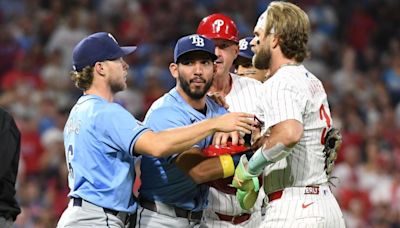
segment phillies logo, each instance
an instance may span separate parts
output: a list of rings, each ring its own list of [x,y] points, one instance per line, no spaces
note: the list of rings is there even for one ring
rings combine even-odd
[[[220,19],[218,19],[214,21],[213,26],[213,30],[218,33],[223,25],[224,25],[224,21]]]
[[[239,41],[239,49],[242,50],[246,50],[248,48],[248,44],[250,44],[244,39],[243,39]]]
[[[192,44],[193,44],[198,47],[204,47],[204,39],[201,37],[197,35],[192,35],[194,36],[190,36],[191,41],[192,39]]]

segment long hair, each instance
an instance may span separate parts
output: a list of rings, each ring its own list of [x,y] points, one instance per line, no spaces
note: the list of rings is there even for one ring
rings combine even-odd
[[[79,71],[71,71],[70,73],[70,77],[71,79],[74,83],[77,88],[83,90],[81,91],[85,91],[89,89],[92,84],[93,80],[93,67],[88,66]]]
[[[292,3],[278,1],[276,2],[271,2],[267,10],[266,22],[265,35],[274,34],[279,40],[279,44],[283,54],[289,59],[294,58],[297,62],[301,62],[310,55],[307,48],[307,44],[310,32],[310,24],[309,19],[306,13],[300,8]]]

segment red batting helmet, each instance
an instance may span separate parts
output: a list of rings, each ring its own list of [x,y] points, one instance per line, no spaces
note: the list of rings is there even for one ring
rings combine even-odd
[[[230,40],[236,42],[240,41],[239,40],[238,35],[238,30],[236,25],[233,20],[229,17],[222,14],[212,14],[202,19],[197,29],[197,34],[203,35],[204,36],[210,39],[216,38],[219,39],[223,39]]]

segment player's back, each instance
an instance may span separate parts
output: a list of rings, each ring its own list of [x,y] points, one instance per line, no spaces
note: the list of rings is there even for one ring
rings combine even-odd
[[[288,119],[295,119],[301,122],[304,128],[303,136],[300,141],[293,149],[291,154],[286,158],[274,164],[267,166],[265,172],[267,175],[265,181],[267,192],[271,192],[291,186],[309,186],[327,183],[327,176],[324,170],[325,160],[325,156],[323,152],[323,140],[327,130],[332,124],[326,93],[320,80],[301,65],[294,65],[281,68],[268,80],[263,84],[262,88],[261,106],[264,111],[266,128]]]
[[[135,175],[133,167],[134,158],[130,154],[131,149],[130,147],[136,140],[134,135],[139,135],[144,132],[145,128],[137,125],[133,116],[119,105],[105,100],[105,99],[95,95],[84,95],[78,101],[71,111],[70,115],[64,129],[64,143],[69,174],[70,197],[82,198],[90,202],[96,202],[97,205],[108,208],[110,207],[120,211],[133,211],[135,207],[129,192],[121,192],[120,189],[132,189],[132,183],[126,180],[133,180]],[[117,171],[115,167],[119,167]]]

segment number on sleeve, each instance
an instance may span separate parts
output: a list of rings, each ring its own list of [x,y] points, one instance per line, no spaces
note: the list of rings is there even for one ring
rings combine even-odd
[[[320,117],[321,120],[325,120],[326,124],[326,126],[323,130],[321,136],[321,144],[324,145],[325,143],[325,138],[328,130],[330,129],[331,125],[331,118],[326,111],[324,106],[323,103],[320,107],[319,111]]]
[[[67,157],[67,161],[68,171],[71,178],[75,177],[74,176],[73,173],[73,169],[71,163],[72,162],[70,162],[73,157],[74,153],[73,155],[73,149],[72,145],[69,145],[68,150]]]

